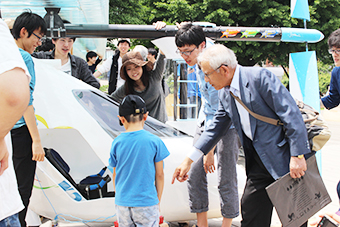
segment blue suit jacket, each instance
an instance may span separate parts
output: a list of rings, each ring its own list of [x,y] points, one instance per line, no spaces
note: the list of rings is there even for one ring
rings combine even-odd
[[[251,131],[253,139],[253,145],[265,167],[275,180],[289,172],[289,167],[290,157],[311,153],[310,149],[305,125],[303,121],[302,116],[294,100],[286,89],[273,73],[263,68],[257,67],[244,67],[240,66],[240,91],[241,99],[246,106],[252,111],[258,114],[276,119],[280,119],[284,126],[275,126],[262,121],[250,116]],[[237,130],[243,145],[243,134],[240,120],[234,98],[222,88],[219,92],[219,107],[214,116],[213,124],[208,127],[194,146],[198,149],[207,154],[229,128],[232,121]]]
[[[335,67],[332,71],[330,85],[329,95],[326,96],[322,98],[322,101],[324,105],[327,109],[331,109],[339,105],[340,101],[340,67]]]

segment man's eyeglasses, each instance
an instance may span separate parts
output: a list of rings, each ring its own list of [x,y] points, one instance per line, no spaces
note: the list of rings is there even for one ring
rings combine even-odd
[[[213,72],[207,73],[207,74],[202,71],[209,80],[211,78],[209,76],[218,70],[223,66],[227,66],[226,67],[229,65],[225,64],[221,64],[219,67],[212,71]],[[201,68],[199,64],[198,63],[198,67],[201,71]]]
[[[340,54],[340,49],[330,49],[328,50],[329,54],[334,54],[332,53]]]
[[[190,51],[183,51],[183,52],[178,49],[177,48],[176,53],[183,55],[190,56],[192,52],[196,49],[198,48],[196,47]]]
[[[38,38],[41,43],[44,39],[44,37],[41,37],[36,34],[33,32],[31,33]]]

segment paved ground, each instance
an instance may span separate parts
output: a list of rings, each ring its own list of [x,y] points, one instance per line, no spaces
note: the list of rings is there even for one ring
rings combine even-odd
[[[336,192],[336,186],[340,178],[340,113],[340,107],[334,109],[329,111],[325,110],[321,112],[323,117],[328,124],[332,133],[332,137],[324,147],[322,150],[322,177],[329,193],[332,199],[332,203],[328,205],[322,210],[318,213],[331,212],[336,212],[339,208],[339,201]],[[95,224],[79,224],[59,223],[59,226],[65,227],[74,226],[80,227],[85,226],[109,226],[111,225]],[[214,227],[221,226],[221,219],[209,219],[209,226]],[[272,227],[276,227],[281,226],[280,221],[275,213],[272,220]],[[233,221],[233,226],[236,227],[240,226],[240,216]],[[192,226],[196,222],[192,221],[188,223],[188,226]],[[171,226],[178,226],[176,223],[172,223]],[[48,227],[47,223],[41,226]],[[315,219],[316,215],[315,217],[310,219]]]

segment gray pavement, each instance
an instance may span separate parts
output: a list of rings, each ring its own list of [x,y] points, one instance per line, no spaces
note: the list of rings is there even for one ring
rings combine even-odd
[[[332,135],[330,139],[327,143],[322,150],[322,168],[321,166],[322,177],[332,200],[332,202],[315,215],[311,220],[315,220],[318,214],[329,212],[336,212],[339,208],[339,200],[337,196],[336,190],[336,186],[340,179],[340,107],[330,110],[322,110],[321,114],[326,121],[332,133]],[[59,226],[66,227],[71,226],[75,226],[79,227],[84,226],[112,226],[108,225],[92,223],[84,224],[79,224],[59,223]],[[209,226],[214,227],[221,226],[222,221],[220,217],[216,219],[209,219]],[[277,227],[281,226],[279,219],[274,210],[272,221],[272,227]],[[236,227],[240,226],[240,222],[241,218],[239,217],[234,219],[232,227]],[[191,221],[187,223],[189,227],[195,224],[195,221]],[[177,223],[171,223],[171,226],[178,226]],[[47,227],[47,223],[41,226]]]

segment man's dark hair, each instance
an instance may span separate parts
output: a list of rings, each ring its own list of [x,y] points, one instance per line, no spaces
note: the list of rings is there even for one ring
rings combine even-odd
[[[87,62],[88,62],[90,58],[97,57],[98,56],[94,51],[90,51],[86,54],[86,58]]]
[[[14,38],[17,39],[21,38],[20,36],[20,32],[22,28],[25,28],[28,32],[28,37],[30,37],[35,30],[40,29],[41,33],[46,34],[47,30],[47,27],[45,22],[43,18],[36,14],[30,11],[26,12],[24,12],[17,17],[13,25],[12,33]]]
[[[178,47],[182,47],[186,45],[190,45],[194,44],[197,48],[201,43],[206,41],[205,34],[202,28],[203,27],[201,27],[197,25],[192,25],[192,23],[185,23],[185,24],[181,26],[181,27],[177,32],[175,36],[175,40],[177,48]]]
[[[71,24],[71,22],[65,19],[62,19],[63,24]],[[66,37],[72,39],[75,43],[76,38],[77,37]],[[55,41],[59,39],[60,38],[51,38]]]
[[[52,42],[53,41],[49,38],[47,38],[42,41],[42,45],[37,47],[36,50],[39,51],[49,51],[53,50],[55,46],[54,45]]]
[[[156,58],[157,54],[157,51],[153,48],[148,48],[148,53],[152,55]]]
[[[128,43],[129,46],[131,46],[129,41],[124,39],[122,39],[118,41],[117,46],[121,43],[125,43],[124,42]]]
[[[329,48],[335,47],[340,48],[340,29],[336,29],[338,30],[333,31],[329,37],[328,40],[328,44]]]

